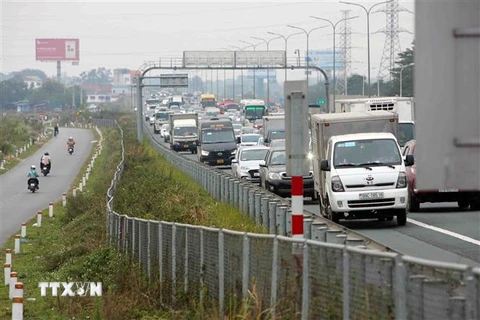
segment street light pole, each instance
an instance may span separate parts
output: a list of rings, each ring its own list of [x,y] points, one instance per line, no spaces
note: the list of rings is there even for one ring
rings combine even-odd
[[[241,100],[243,100],[244,96],[244,89],[243,85],[244,81],[243,69],[241,69]],[[236,49],[238,49],[239,51],[243,51],[248,47],[242,48],[241,48],[237,46],[229,45],[229,47]],[[234,78],[235,78],[235,70],[233,70],[233,78]],[[233,94],[233,98],[235,101],[235,94]],[[235,82],[235,80],[233,79],[233,85]],[[233,92],[235,93],[235,87]]]
[[[291,25],[287,25],[287,27],[288,27],[300,30],[304,32],[307,38],[307,51],[306,55],[307,69],[306,67],[307,73],[307,94],[309,90],[309,74],[310,70],[309,69],[310,65],[309,56],[309,37],[311,33],[312,32],[319,29],[325,28],[328,26],[323,26],[314,28],[309,31],[299,27]]]
[[[406,65],[402,67],[401,66],[400,73],[400,97],[404,96],[403,95],[403,80],[402,76],[403,70],[404,68],[409,67],[414,65],[414,63],[412,63],[407,65]]]
[[[267,40],[263,38],[258,37],[254,37],[252,36],[251,38],[265,42],[267,49],[268,52],[269,50],[269,45],[271,41],[282,38],[280,37],[275,37],[269,40]],[[267,68],[267,97],[268,105],[270,102],[270,85],[269,72],[269,68]]]
[[[367,56],[368,62],[367,60],[368,76],[368,93],[370,98],[371,96],[371,77],[370,64],[371,66],[370,59],[370,13],[373,8],[379,5],[384,4],[389,2],[391,1],[386,1],[374,4],[370,9],[368,9],[362,5],[355,3],[343,1],[338,1],[341,3],[349,5],[354,5],[363,8],[366,13],[367,17]]]
[[[291,36],[298,35],[302,34],[302,32],[294,33],[287,36],[286,37],[278,33],[271,32],[267,32],[267,33],[272,35],[276,35],[284,39],[285,43],[285,51],[286,65],[288,65],[288,40]],[[287,68],[285,68],[285,82],[287,79]]]
[[[254,100],[256,97],[256,73],[254,68],[253,73],[253,90]],[[247,45],[252,46],[254,51],[256,51],[256,47],[260,44],[255,44],[245,41],[240,40],[240,42],[244,43],[245,44],[249,44]]]
[[[336,80],[336,40],[335,42],[336,34],[336,28],[337,26],[340,22],[348,20],[357,18],[358,16],[349,17],[341,19],[334,23],[330,20],[314,16],[309,16],[312,18],[330,23],[332,27],[333,31],[333,80],[334,84],[333,95],[333,109],[335,108],[336,94],[337,81]],[[344,77],[347,77],[346,73]],[[346,63],[346,61],[343,62]]]

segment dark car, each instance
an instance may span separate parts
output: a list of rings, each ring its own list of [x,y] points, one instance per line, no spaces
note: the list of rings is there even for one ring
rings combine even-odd
[[[434,203],[445,202],[456,202],[460,208],[465,209],[470,206],[471,210],[480,210],[480,190],[472,190],[444,189],[432,190],[419,190],[416,186],[416,165],[406,168],[407,172],[409,194],[408,207],[408,211],[413,212],[418,211],[421,203],[430,202]],[[415,156],[416,140],[410,140],[404,145],[403,156],[410,155]]]
[[[285,148],[275,149],[270,148],[267,154],[266,154],[264,163],[260,164],[260,186],[282,197],[291,197],[291,189],[292,181],[291,176],[288,176],[286,172],[286,152]],[[303,177],[304,189],[304,196],[313,198],[311,200],[317,200],[316,193],[314,187],[313,171],[307,176]]]
[[[197,145],[197,153],[199,162],[205,163],[209,165],[226,165],[230,166],[232,158],[235,155],[237,146],[232,123],[230,120],[222,120],[217,117],[201,122],[199,130],[199,139]]]

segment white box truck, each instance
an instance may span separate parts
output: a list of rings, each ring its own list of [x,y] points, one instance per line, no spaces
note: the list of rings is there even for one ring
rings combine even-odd
[[[173,113],[174,112],[170,111],[167,107],[158,107],[155,114],[154,127],[154,132],[155,134],[159,134],[163,125],[169,123],[169,115]]]
[[[286,126],[285,119],[285,115],[271,115],[269,116],[263,116],[263,125],[261,130],[263,133],[264,143],[267,147],[270,144],[271,140],[280,139],[285,139],[285,130]]]
[[[169,121],[170,139],[169,137],[170,149],[176,151],[189,151],[193,154],[196,153],[198,140],[198,115],[195,113],[177,114],[173,113],[175,114],[170,114]]]
[[[398,114],[399,122],[399,134],[397,138],[400,146],[403,148],[406,142],[415,139],[415,120],[414,99],[410,97],[381,97],[377,98],[342,99],[336,100],[334,113],[348,112],[371,111],[390,111]]]
[[[365,219],[376,218],[380,220],[392,220],[396,216],[398,225],[405,225],[407,212],[406,208],[408,198],[406,166],[413,165],[413,157],[403,158],[396,137],[398,133],[398,115],[394,113],[385,111],[355,112],[323,114],[312,115],[311,122],[315,189],[320,200],[320,214],[337,223],[342,219]]]

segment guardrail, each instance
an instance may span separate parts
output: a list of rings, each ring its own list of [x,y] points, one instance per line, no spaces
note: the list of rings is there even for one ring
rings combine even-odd
[[[107,223],[110,245],[134,258],[144,270],[150,281],[160,283],[162,302],[169,305],[200,302],[202,306],[210,306],[218,310],[219,319],[229,313],[235,313],[245,301],[258,305],[273,318],[330,319],[478,319],[480,312],[480,269],[464,265],[424,260],[395,253],[364,249],[343,244],[334,244],[305,239],[295,239],[276,234],[256,234],[206,227],[140,219],[116,213],[113,209],[114,194],[124,167],[123,132],[119,125],[112,121],[103,125],[117,126],[121,133],[122,157],[107,193]],[[204,186],[217,199],[237,204],[253,217],[260,217],[261,208],[276,199],[263,200],[248,190],[241,188],[231,178],[163,148],[159,150],[168,160]],[[266,217],[278,217],[275,213]]]

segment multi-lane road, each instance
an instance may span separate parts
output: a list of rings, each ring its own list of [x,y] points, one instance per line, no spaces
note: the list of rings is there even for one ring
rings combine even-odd
[[[341,221],[342,225],[397,252],[427,259],[480,266],[480,211],[461,210],[453,203],[442,203],[430,204],[422,204],[420,212],[409,213],[407,226],[398,226],[395,220],[382,222],[376,220],[348,221]],[[305,212],[319,216],[319,204],[307,200],[304,205]],[[153,134],[154,139],[167,147],[160,135]],[[181,154],[190,159],[197,160],[197,156],[186,152]],[[231,172],[230,168],[223,167],[219,169]],[[151,128],[145,123],[147,127]]]

